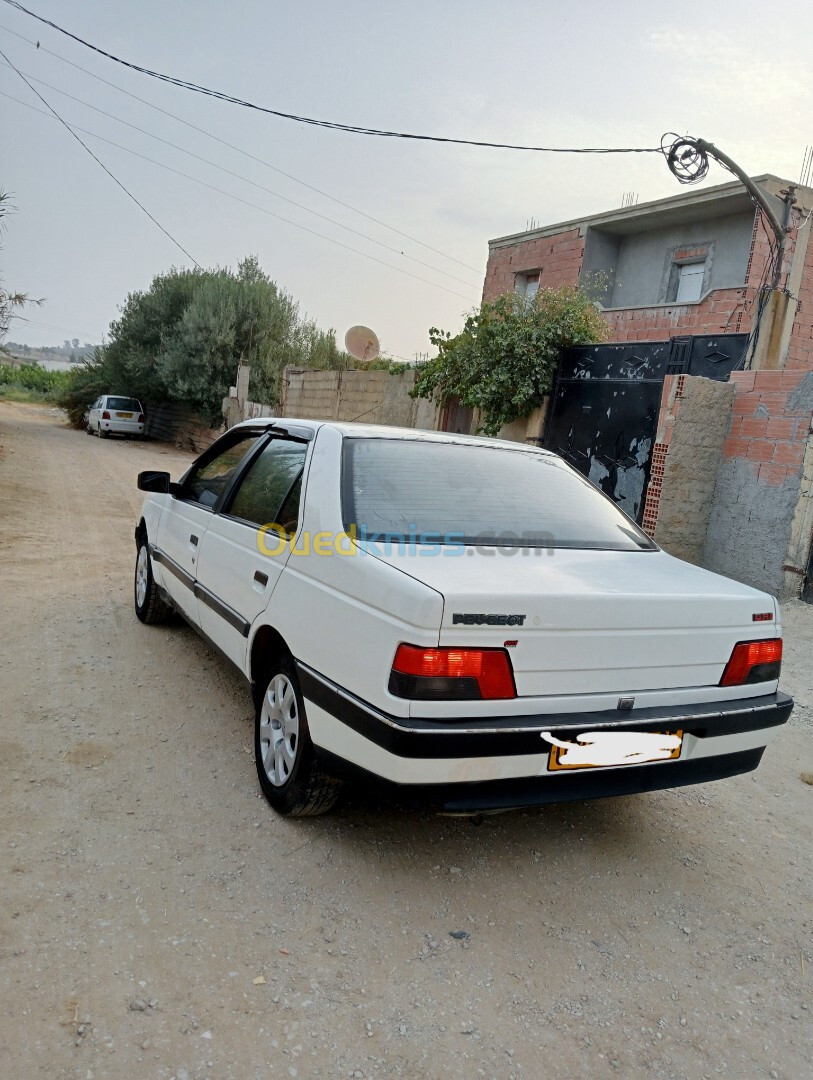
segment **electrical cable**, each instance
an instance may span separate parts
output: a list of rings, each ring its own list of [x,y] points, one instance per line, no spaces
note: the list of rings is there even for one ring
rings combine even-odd
[[[117,116],[28,73],[24,73],[30,80],[119,123],[229,175],[319,218],[428,269],[446,276],[468,287],[477,287],[470,281],[409,255],[404,252],[308,207],[244,176],[172,142]]]
[[[444,258],[481,275],[481,268],[474,267],[358,208],[282,169],[272,164],[244,149],[124,88],[35,41],[0,23],[0,28],[44,53],[108,86],[132,99],[137,101],[220,144],[281,175],[364,218]]]
[[[44,24],[86,48],[118,64],[168,84],[232,104],[277,117],[320,128],[363,135],[488,148],[518,150],[545,153],[618,154],[662,153],[661,147],[631,148],[602,148],[588,147],[570,148],[537,146],[403,132],[316,119],[286,112],[257,104],[224,92],[215,90],[175,76],[171,76],[123,59],[95,45],[46,18],[28,9],[16,0],[4,0],[10,6]]]
[[[136,197],[106,166],[83,141],[73,129],[56,111],[0,49],[0,55],[45,106],[54,118],[58,120],[104,171],[117,185],[142,211],[175,246],[198,268],[203,269],[194,258],[146,208]]]
[[[472,298],[438,283],[433,282],[326,235],[309,228],[259,205],[149,157],[130,148],[75,124],[76,130],[108,144],[212,191],[286,223],[317,237],[423,283],[433,288],[443,290],[470,302]],[[0,92],[0,95],[42,115],[49,115],[36,107],[4,92]]]

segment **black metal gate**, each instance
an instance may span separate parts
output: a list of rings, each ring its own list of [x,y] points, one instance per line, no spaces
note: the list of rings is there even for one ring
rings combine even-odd
[[[576,347],[566,351],[560,359],[555,387],[550,404],[544,445],[559,454],[607,494],[635,520],[641,522],[665,374],[690,374],[725,381],[743,356],[747,341],[745,333],[732,335],[677,337],[665,342],[642,342]]]

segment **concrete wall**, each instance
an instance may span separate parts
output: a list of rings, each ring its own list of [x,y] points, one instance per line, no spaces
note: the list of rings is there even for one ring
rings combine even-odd
[[[752,236],[754,214],[732,214],[712,221],[689,222],[620,237],[614,277],[614,288],[607,307],[638,307],[667,302],[667,289],[671,265],[682,249],[707,247],[706,274],[702,290],[737,288],[745,283]]]
[[[657,438],[657,445],[667,448],[662,474],[662,489],[654,532],[654,539],[671,554],[696,564],[702,563],[715,490],[736,391],[734,385],[698,377],[667,376]]]
[[[391,374],[387,371],[356,369],[338,371],[285,367],[280,415],[294,418],[351,421],[428,429],[435,429],[437,409],[433,402],[409,397],[416,378],[416,370],[405,368],[402,374]]]
[[[811,419],[813,415],[813,372],[788,370],[734,373],[731,380],[736,389],[729,433],[724,446],[724,457],[717,479],[702,564],[713,570],[765,589],[781,598],[799,595],[811,543],[809,514],[804,509],[813,497],[813,470],[809,470]]]

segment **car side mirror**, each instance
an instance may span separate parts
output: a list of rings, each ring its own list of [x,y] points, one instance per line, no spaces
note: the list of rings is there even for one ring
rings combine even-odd
[[[140,490],[156,493],[169,493],[171,485],[170,474],[167,472],[149,470],[138,473],[137,485]]]

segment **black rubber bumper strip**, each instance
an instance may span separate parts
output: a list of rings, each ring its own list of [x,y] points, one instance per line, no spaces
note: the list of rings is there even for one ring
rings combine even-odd
[[[250,624],[237,612],[224,603],[216,596],[199,583],[195,581],[194,591],[196,598],[207,606],[222,618],[244,637],[248,637],[250,630]]]
[[[716,756],[691,760],[627,766],[604,770],[588,770],[502,780],[420,785],[400,785],[383,779],[317,747],[317,755],[327,773],[354,783],[357,791],[411,808],[432,809],[441,812],[463,814],[526,808],[548,804],[634,794],[724,779],[754,770],[759,764],[764,748],[759,748]]]
[[[638,709],[631,713],[614,711],[532,715],[430,719],[395,717],[375,708],[297,661],[298,676],[304,697],[350,728],[393,754],[408,758],[445,758],[541,754],[548,748],[539,735],[544,730],[564,739],[587,730],[650,731],[680,730],[701,738],[741,733],[781,725],[787,721],[793,706],[792,698],[780,693],[731,701],[679,707]]]
[[[151,545],[150,550],[151,557],[191,590],[194,588],[195,582],[194,577],[181,568],[175,561],[158,548]]]
[[[230,625],[240,632],[243,637],[248,637],[250,630],[250,623],[241,616],[198,582],[172,559],[155,546],[150,548],[152,557],[192,591],[195,597],[221,617]]]

